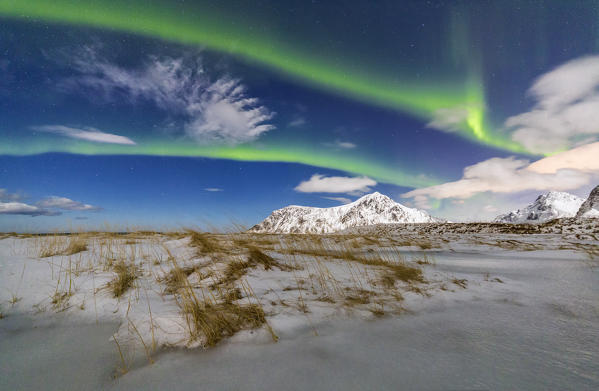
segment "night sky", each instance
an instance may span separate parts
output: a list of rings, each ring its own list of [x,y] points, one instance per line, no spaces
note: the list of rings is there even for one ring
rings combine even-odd
[[[174,228],[195,226],[221,228],[237,223],[252,226],[275,209],[291,204],[327,207],[345,203],[371,191],[379,191],[406,205],[425,209],[431,214],[457,221],[485,220],[530,202],[543,191],[562,190],[584,197],[599,180],[599,1],[226,1],[150,1],[0,0],[0,231],[16,231],[115,227]]]

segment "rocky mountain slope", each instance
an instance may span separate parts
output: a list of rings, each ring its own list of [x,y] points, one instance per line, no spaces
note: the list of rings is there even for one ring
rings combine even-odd
[[[591,192],[589,196],[583,203],[576,214],[576,218],[599,218],[599,186],[596,186]]]
[[[559,218],[565,218],[574,217],[579,209],[584,200],[574,195],[563,192],[550,192],[540,196],[531,204],[525,207],[497,217],[494,221],[505,223],[537,223],[544,222]]]
[[[428,223],[441,221],[420,210],[407,207],[394,201],[385,195],[377,192],[364,196],[352,203],[336,207],[322,208],[299,206],[289,206],[275,211],[265,220],[251,228],[250,232],[277,233],[330,233],[353,227],[366,226],[376,224],[405,223]]]

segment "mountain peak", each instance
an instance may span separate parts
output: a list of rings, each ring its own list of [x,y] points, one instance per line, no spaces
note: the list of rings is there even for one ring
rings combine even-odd
[[[549,191],[549,192],[543,195],[542,195],[538,197],[543,197],[543,196],[547,199],[552,199],[569,198],[573,196],[572,194],[565,192],[553,191]]]
[[[328,208],[290,206],[276,210],[261,223],[250,229],[254,232],[289,233],[330,233],[353,227],[380,224],[403,223],[424,223],[441,221],[432,217],[423,211],[407,207],[394,201],[389,197],[378,192],[372,192],[349,204]]]
[[[582,204],[576,214],[576,218],[584,218],[599,217],[599,184],[590,192],[589,196]]]
[[[389,202],[395,202],[389,197],[385,195],[378,192],[374,192],[369,194],[364,195],[355,201],[356,204],[362,203],[362,202],[366,201]]]
[[[559,218],[574,217],[583,202],[581,198],[565,192],[551,191],[547,193],[539,195],[532,204],[525,207],[497,217],[494,221],[497,222],[517,223],[538,222],[543,222]]]
[[[391,199],[389,197],[380,193],[376,191],[362,196],[360,199],[379,198]]]

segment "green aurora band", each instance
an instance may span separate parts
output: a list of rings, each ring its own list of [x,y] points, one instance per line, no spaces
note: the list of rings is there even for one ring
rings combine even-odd
[[[210,147],[199,146],[187,143],[170,143],[166,146],[164,142],[147,140],[134,146],[125,145],[89,143],[84,141],[66,140],[56,141],[43,138],[34,143],[28,143],[27,146],[19,145],[10,140],[0,140],[0,154],[18,156],[23,156],[53,152],[58,152],[88,155],[145,155],[158,156],[201,157],[244,161],[296,163],[339,170],[354,174],[365,175],[384,183],[410,187],[423,187],[441,183],[440,179],[421,175],[406,174],[406,168],[395,165],[393,163],[381,164],[367,157],[353,154],[349,156],[331,152],[317,151],[313,148],[297,145],[293,147],[272,145],[262,148],[249,145]]]
[[[510,140],[503,134],[492,131],[485,118],[485,97],[480,76],[473,72],[459,82],[446,83],[432,82],[397,82],[394,77],[375,77],[371,74],[335,63],[325,57],[291,47],[239,23],[226,23],[228,18],[214,11],[188,7],[185,13],[161,3],[133,0],[125,2],[112,0],[0,0],[0,16],[25,20],[38,19],[53,22],[104,28],[158,38],[183,44],[202,45],[210,49],[228,53],[249,61],[269,67],[274,70],[319,88],[352,97],[363,102],[399,110],[429,122],[438,109],[465,108],[469,114],[456,133],[473,141],[513,152],[528,153],[522,146]]]

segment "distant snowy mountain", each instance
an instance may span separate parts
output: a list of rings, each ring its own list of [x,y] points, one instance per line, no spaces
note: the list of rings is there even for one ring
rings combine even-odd
[[[275,211],[261,223],[256,225],[249,230],[253,232],[286,233],[331,233],[352,227],[365,226],[377,224],[406,223],[426,223],[443,221],[433,217],[421,210],[410,208],[395,202],[385,195],[377,192],[364,196],[352,203],[336,207],[324,208],[297,206],[289,206]]]
[[[583,203],[576,214],[576,218],[599,218],[599,186],[596,186],[591,192],[588,198]]]
[[[540,196],[530,205],[524,208],[499,216],[494,221],[496,222],[513,223],[543,222],[559,218],[565,218],[574,217],[579,209],[584,200],[571,194],[563,192],[550,192]]]

